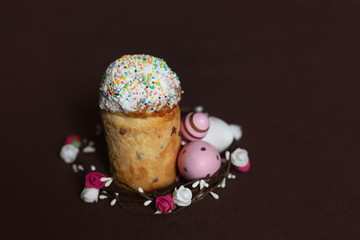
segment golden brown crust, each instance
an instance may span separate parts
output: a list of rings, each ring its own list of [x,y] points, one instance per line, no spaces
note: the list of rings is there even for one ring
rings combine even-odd
[[[105,135],[108,145],[110,164],[110,171],[114,177],[136,189],[140,187],[147,191],[151,191],[169,186],[175,181],[176,175],[176,160],[181,141],[179,134],[180,128],[180,110],[178,106],[175,109],[160,116],[152,117],[135,117],[119,113],[101,113],[104,125]]]

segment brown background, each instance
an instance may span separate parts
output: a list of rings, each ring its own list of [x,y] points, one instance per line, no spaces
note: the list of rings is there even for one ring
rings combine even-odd
[[[1,27],[1,105],[2,109],[1,128],[2,137],[1,176],[1,239],[15,239],[20,236],[30,239],[283,239],[360,239],[359,114],[360,1],[240,1],[231,3],[226,1],[177,3],[143,1],[82,1],[2,1],[0,9]],[[163,58],[180,77],[184,91],[182,106],[201,105],[211,114],[243,126],[244,134],[239,145],[249,151],[252,167],[248,174],[237,174],[237,179],[228,182],[227,187],[216,191],[221,197],[216,201],[210,196],[175,215],[160,217],[146,217],[130,214],[117,207],[110,207],[107,200],[92,205],[83,203],[79,197],[84,182],[57,155],[66,136],[70,134],[88,135],[94,133],[94,125],[99,122],[97,100],[99,82],[106,67],[110,62],[126,53],[146,53]],[[97,142],[99,150],[93,157],[93,162],[105,163],[104,140]]]

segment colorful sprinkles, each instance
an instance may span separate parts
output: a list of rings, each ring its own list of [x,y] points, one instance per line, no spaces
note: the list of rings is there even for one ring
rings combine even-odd
[[[100,88],[100,108],[106,111],[115,112],[120,111],[126,113],[146,110],[148,114],[160,111],[165,105],[171,108],[179,103],[181,96],[177,93],[181,92],[179,77],[169,68],[164,60],[148,55],[125,55],[109,65],[103,78]]]

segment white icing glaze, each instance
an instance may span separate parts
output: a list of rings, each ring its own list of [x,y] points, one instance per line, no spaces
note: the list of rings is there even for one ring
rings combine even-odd
[[[148,55],[125,55],[109,65],[104,75],[100,88],[100,108],[107,111],[114,112],[120,111],[124,113],[144,111],[150,113],[160,111],[163,107],[168,107],[172,108],[179,103],[181,96],[180,82],[176,74],[169,68],[164,60]]]

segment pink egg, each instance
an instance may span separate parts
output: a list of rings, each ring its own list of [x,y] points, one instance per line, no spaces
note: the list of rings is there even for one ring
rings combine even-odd
[[[178,158],[178,166],[180,173],[184,178],[188,180],[192,180],[205,177],[208,175],[212,176],[221,166],[221,158],[219,153],[217,149],[210,144],[206,142],[199,140],[186,144],[179,153]]]
[[[210,124],[208,116],[206,114],[199,112],[193,112],[188,114],[187,114],[185,118],[182,120],[181,125],[181,130],[182,136],[186,139],[190,141],[196,141],[201,139],[205,137],[208,131]]]

